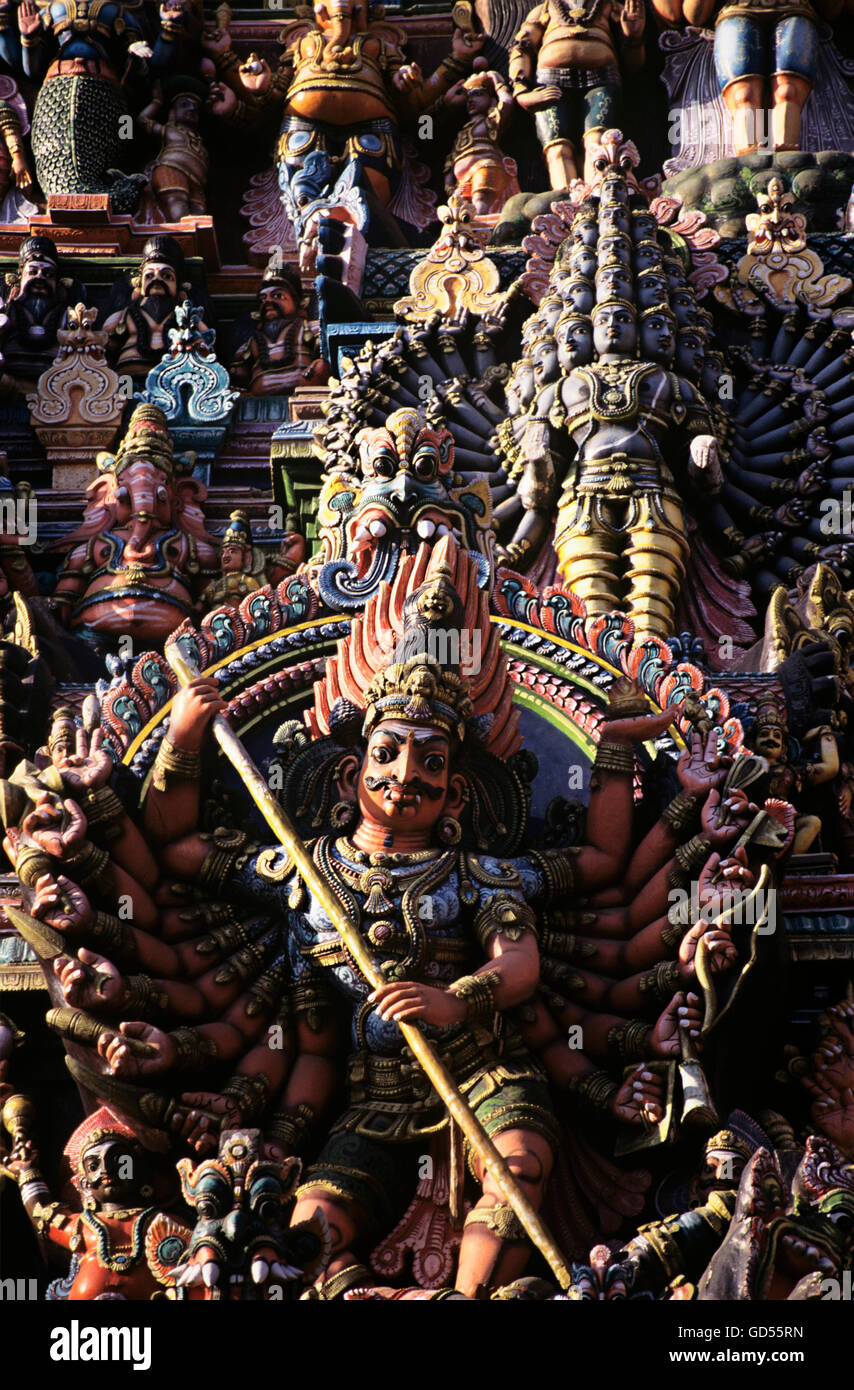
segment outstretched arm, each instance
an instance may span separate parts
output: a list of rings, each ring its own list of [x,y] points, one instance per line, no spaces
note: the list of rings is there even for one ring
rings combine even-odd
[[[215,715],[227,709],[215,681],[199,676],[180,690],[173,700],[168,734],[159,750],[144,806],[144,829],[155,845],[171,844],[195,829],[199,820],[200,801],[201,751],[209,738],[208,729]]]

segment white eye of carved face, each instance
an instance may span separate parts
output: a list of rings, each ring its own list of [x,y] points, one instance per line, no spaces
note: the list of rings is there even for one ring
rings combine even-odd
[[[158,502],[165,505],[168,501],[168,494],[165,486],[161,485],[157,488],[156,497]]]

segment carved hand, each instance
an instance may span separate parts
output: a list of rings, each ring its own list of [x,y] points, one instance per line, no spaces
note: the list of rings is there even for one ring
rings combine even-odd
[[[103,1032],[98,1041],[98,1052],[107,1063],[114,1074],[133,1078],[161,1073],[173,1066],[177,1056],[175,1044],[168,1034],[142,1021],[121,1022],[118,1032]],[[131,1052],[128,1042],[132,1038],[156,1049],[156,1056],[141,1057]]]
[[[612,1100],[612,1112],[615,1118],[625,1123],[637,1124],[658,1122],[664,1115],[664,1081],[662,1077],[649,1070],[641,1062],[623,1083]]]
[[[87,928],[93,919],[93,911],[85,892],[65,876],[60,874],[56,878],[46,873],[36,881],[34,898],[30,910],[32,916],[59,931],[70,935],[79,934]]]
[[[104,748],[104,731],[99,726],[91,735],[84,729],[78,730],[76,736],[76,753],[71,755],[58,751],[52,755],[53,766],[61,773],[64,783],[69,790],[79,793],[96,790],[108,783],[113,764],[108,752]]]
[[[696,732],[691,735],[690,748],[683,753],[677,762],[677,776],[681,787],[686,791],[697,794],[704,793],[721,786],[726,778],[727,768],[732,759],[721,757],[717,749],[718,737],[713,729],[708,735],[704,744],[702,736]]]
[[[243,1117],[240,1108],[233,1099],[214,1092],[182,1093],[181,1104],[175,1108],[170,1122],[171,1130],[199,1154],[217,1150],[217,1137],[221,1129],[237,1128],[242,1122]]]
[[[436,1026],[444,1026],[464,1022],[466,1015],[466,1006],[464,1001],[453,994],[422,984],[406,981],[387,983],[368,997],[375,1006],[377,1012],[383,1019],[398,1022],[411,1022],[417,1019]]]
[[[79,948],[76,958],[66,955],[57,956],[53,962],[53,969],[60,983],[65,1001],[72,1006],[94,1011],[101,1009],[114,1009],[120,1005],[125,993],[121,975],[117,967],[105,957],[85,948]]]
[[[702,1023],[702,1014],[699,997],[694,993],[687,993],[680,992],[675,995],[656,1022],[649,1040],[650,1049],[655,1057],[667,1059],[680,1056],[680,1030],[684,1030],[692,1040],[699,1040]]]
[[[687,985],[695,980],[694,962],[700,940],[704,938],[708,954],[709,968],[713,974],[721,973],[737,964],[738,952],[727,930],[722,927],[710,928],[708,923],[701,921],[693,926],[683,939],[679,951],[680,974]]]
[[[196,752],[201,746],[208,726],[216,714],[225,710],[226,706],[220,696],[216,681],[199,676],[180,690],[173,703],[168,736],[174,747]]]

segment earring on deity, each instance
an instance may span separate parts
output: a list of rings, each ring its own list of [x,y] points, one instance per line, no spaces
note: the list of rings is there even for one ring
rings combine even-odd
[[[332,806],[330,814],[330,823],[334,829],[346,832],[352,828],[357,818],[358,810],[356,803],[349,800],[341,799]]]
[[[449,815],[442,815],[437,822],[437,835],[443,845],[452,846],[460,842],[462,835],[462,828],[459,820]]]

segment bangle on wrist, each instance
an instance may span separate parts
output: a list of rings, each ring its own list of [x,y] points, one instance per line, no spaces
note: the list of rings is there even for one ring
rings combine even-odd
[[[160,792],[166,792],[169,777],[179,780],[197,780],[201,774],[201,754],[197,751],[178,748],[167,738],[163,738],[155,760],[152,777],[153,787]]]
[[[496,1011],[495,1002],[495,993],[500,981],[500,975],[495,971],[488,971],[481,974],[461,977],[449,988],[448,992],[464,1002],[466,1009],[465,1020],[467,1024],[491,1024]]]

